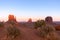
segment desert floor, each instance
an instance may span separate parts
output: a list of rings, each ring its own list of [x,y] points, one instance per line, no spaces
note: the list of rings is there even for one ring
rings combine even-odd
[[[21,35],[15,39],[13,40],[45,40],[37,35],[38,31],[35,29],[27,27],[16,27],[20,29]],[[0,40],[7,40],[6,37],[6,35],[5,28],[0,28]],[[57,32],[60,37],[60,31],[57,31]]]

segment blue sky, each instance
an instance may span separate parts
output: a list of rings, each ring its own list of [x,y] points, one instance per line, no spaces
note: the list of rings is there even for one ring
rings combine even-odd
[[[31,18],[41,18],[41,19],[44,19],[46,16],[52,16],[54,18],[54,21],[59,21],[60,19],[59,17],[60,17],[60,0],[0,0],[0,20],[2,16],[2,19],[4,19],[4,20],[8,18],[6,18],[9,14],[14,14],[15,16],[17,16],[18,20],[20,20],[21,18],[27,18],[27,17],[30,18],[31,17]],[[20,17],[18,18],[18,17]],[[20,18],[20,19],[19,19]]]

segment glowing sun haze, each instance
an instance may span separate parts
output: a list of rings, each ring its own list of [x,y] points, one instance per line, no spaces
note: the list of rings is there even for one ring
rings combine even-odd
[[[52,16],[54,21],[60,21],[60,0],[0,0],[0,20],[3,21],[3,20],[6,21],[8,20],[8,15],[11,14],[15,15],[18,22],[19,21],[26,21],[30,18],[32,18],[33,21],[35,21],[39,19],[43,19],[47,16]]]

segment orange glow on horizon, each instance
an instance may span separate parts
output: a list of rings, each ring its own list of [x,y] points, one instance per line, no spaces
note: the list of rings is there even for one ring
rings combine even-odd
[[[35,21],[41,19],[39,20],[43,19],[44,21],[45,17],[23,17],[19,16],[20,17],[16,16],[16,20],[19,21],[28,21],[29,19],[30,18],[33,20],[31,21]],[[6,17],[0,17],[0,21],[7,21],[8,20],[8,16]],[[59,17],[55,17],[54,15],[53,20],[54,21],[60,21],[60,18]]]

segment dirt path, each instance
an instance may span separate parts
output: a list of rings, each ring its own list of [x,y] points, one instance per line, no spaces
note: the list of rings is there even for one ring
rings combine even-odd
[[[22,35],[22,40],[42,40],[39,36],[35,34],[36,30],[34,29],[29,28],[25,27],[20,27],[21,32],[22,30],[23,37]]]

